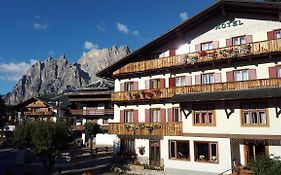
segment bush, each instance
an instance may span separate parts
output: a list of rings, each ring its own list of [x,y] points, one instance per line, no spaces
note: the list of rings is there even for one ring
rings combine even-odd
[[[280,157],[271,156],[271,158],[268,156],[262,155],[258,155],[255,161],[254,160],[249,163],[250,168],[252,169],[255,175],[281,175],[281,164]]]

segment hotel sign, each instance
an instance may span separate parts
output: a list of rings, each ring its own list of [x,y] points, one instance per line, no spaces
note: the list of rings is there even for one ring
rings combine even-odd
[[[239,26],[245,24],[240,21],[242,20],[234,20],[232,21],[227,21],[216,26],[215,29],[215,30],[224,29],[225,28]]]

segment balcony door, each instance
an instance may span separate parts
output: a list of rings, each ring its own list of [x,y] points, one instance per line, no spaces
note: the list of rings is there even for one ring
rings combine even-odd
[[[149,162],[150,166],[156,167],[160,167],[160,162],[161,158],[160,153],[160,141],[158,140],[150,140],[150,151]]]
[[[250,143],[246,144],[244,148],[245,148],[244,150],[246,165],[248,165],[250,161],[255,160],[256,160],[257,156],[260,155],[267,155],[268,153],[267,149],[267,145],[264,144],[266,143]]]

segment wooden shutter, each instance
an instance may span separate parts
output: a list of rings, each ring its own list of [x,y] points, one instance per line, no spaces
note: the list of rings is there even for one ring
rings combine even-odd
[[[145,122],[150,122],[150,109],[145,109]]]
[[[173,77],[169,78],[169,87],[175,87],[175,78],[171,78]]]
[[[160,79],[160,88],[165,88],[165,79]]]
[[[253,41],[253,39],[252,35],[246,35],[245,39],[247,44],[250,43],[254,42]]]
[[[215,83],[220,83],[221,81],[221,73],[215,73],[214,75],[214,79]]]
[[[233,71],[228,71],[230,72],[226,72],[227,83],[228,82],[233,82],[234,80],[234,76]]]
[[[134,110],[133,113],[133,121],[134,123],[138,123],[138,110]]]
[[[201,51],[201,44],[197,44],[199,45],[195,45],[195,51],[197,52]]]
[[[232,42],[232,38],[228,38],[230,39],[226,39],[226,47],[229,47],[233,45]]]
[[[161,123],[166,123],[166,109],[160,109],[160,115]]]
[[[120,123],[124,123],[125,119],[125,111],[124,110],[120,110]]]
[[[201,75],[195,75],[195,85],[200,85],[201,83]]]
[[[136,82],[133,82],[133,90],[138,90],[139,89],[138,85],[138,81],[134,81]]]
[[[256,73],[256,69],[249,69],[248,72],[249,76],[249,80],[256,80],[257,78]]]
[[[267,31],[267,36],[268,40],[274,40],[275,38],[274,32],[275,33],[274,31],[269,31],[268,33]]]
[[[219,41],[213,41],[213,49],[215,49],[219,48]]]
[[[175,56],[175,49],[171,48],[170,50],[169,48],[169,56]]]
[[[150,89],[149,85],[150,85],[149,81],[150,83],[150,80],[145,80],[145,89]]]
[[[120,83],[120,91],[125,91],[125,83]]]
[[[168,108],[168,122],[173,122],[173,108]]]
[[[191,86],[192,84],[192,76],[186,76],[185,79],[185,85],[187,86]]]
[[[269,78],[277,78],[277,69],[274,65],[274,67],[269,67]]]

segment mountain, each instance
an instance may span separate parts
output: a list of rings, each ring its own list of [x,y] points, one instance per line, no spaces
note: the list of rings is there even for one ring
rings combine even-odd
[[[112,48],[98,49],[93,49],[85,53],[73,64],[68,63],[67,59],[63,56],[56,58],[52,58],[50,57],[43,62],[38,61],[28,69],[26,73],[22,77],[16,84],[12,91],[6,95],[5,100],[7,102],[14,105],[26,100],[34,96],[41,96],[45,94],[50,94],[54,93],[58,94],[78,88],[85,87],[94,84],[101,86],[112,86],[112,83],[102,79],[98,78],[95,74],[102,69],[128,54],[130,52],[128,46],[123,46],[119,47],[113,46]]]

